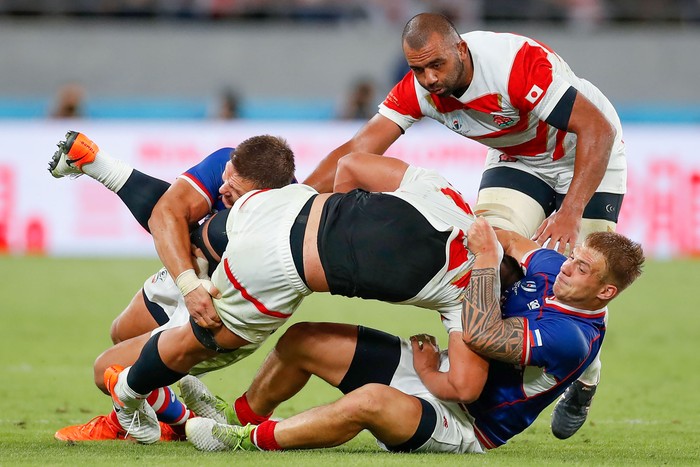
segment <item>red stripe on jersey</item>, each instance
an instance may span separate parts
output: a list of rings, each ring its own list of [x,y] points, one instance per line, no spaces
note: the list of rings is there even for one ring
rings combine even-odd
[[[243,202],[239,208],[239,209],[243,207],[243,205],[249,201],[252,197],[256,195],[270,190],[269,188],[265,189],[261,189],[251,193]]]
[[[212,206],[215,201],[216,201],[214,197],[213,196],[199,180],[195,178],[191,175],[187,173],[184,173],[180,176],[189,180],[199,187],[202,192],[208,197],[210,206]]]
[[[465,108],[465,105],[457,99],[451,97],[447,97],[443,98],[434,94],[430,94],[429,97],[432,101],[437,111],[441,113],[446,113],[458,110],[461,110]]]
[[[541,99],[548,89],[553,80],[552,66],[547,57],[547,52],[542,46],[535,46],[525,43],[516,54],[509,77],[508,90],[510,101],[521,111],[530,112]]]
[[[486,449],[493,449],[498,447],[498,445],[492,442],[479,428],[475,423],[474,426],[474,433],[476,437],[482,446]]]
[[[523,352],[521,358],[520,365],[526,365],[529,363],[531,354],[530,351],[530,347],[534,345],[535,340],[529,327],[529,323],[527,318],[523,318],[524,331]]]
[[[606,315],[606,310],[605,308],[600,311],[579,310],[571,308],[567,308],[557,303],[555,297],[545,297],[545,305],[565,314],[576,316],[584,318],[597,319],[602,318]]]
[[[459,288],[466,288],[469,283],[472,273],[471,269],[469,271],[453,283],[453,285]]]
[[[387,107],[403,115],[409,115],[416,119],[420,119],[423,115],[420,109],[416,92],[413,72],[409,71],[399,83],[397,83],[387,96],[383,103]]]
[[[473,212],[469,205],[464,200],[461,194],[455,190],[449,187],[441,188],[442,193],[450,197],[461,210],[470,215],[473,215]]]
[[[505,147],[493,147],[509,156],[535,156],[547,152],[548,130],[549,126],[546,122],[540,121],[537,127],[536,134],[534,138],[521,144]]]
[[[563,143],[565,137],[568,132],[561,130],[557,130],[556,136],[555,147],[553,154],[553,160],[555,161],[559,159],[565,155]]]
[[[238,281],[231,270],[227,257],[224,261],[224,266],[226,274],[232,284],[241,294],[243,298],[252,304],[262,313],[269,316],[286,319],[291,316],[291,313],[284,313],[267,309],[259,300],[249,294],[249,293]]]
[[[449,253],[448,272],[458,267],[466,262],[468,257],[468,252],[464,244],[464,233],[460,231],[456,238],[450,243],[449,249]]]
[[[472,109],[481,112],[490,114],[496,112],[502,111],[502,99],[500,94],[496,93],[482,96],[474,100],[464,104],[464,108]]]

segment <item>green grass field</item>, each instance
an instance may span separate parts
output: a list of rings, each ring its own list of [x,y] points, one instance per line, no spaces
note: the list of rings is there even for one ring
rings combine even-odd
[[[494,465],[691,465],[700,463],[700,315],[694,293],[700,285],[700,263],[696,261],[649,262],[642,278],[612,305],[608,333],[603,349],[603,378],[587,423],[575,437],[565,441],[555,440],[548,428],[550,409],[541,415],[534,425],[502,447],[485,455],[443,455],[389,454],[379,450],[370,434],[364,433],[345,446],[329,450],[270,453],[200,453],[187,443],[160,443],[151,447],[117,441],[68,445],[53,439],[53,433],[64,425],[84,422],[111,409],[111,401],[92,386],[92,364],[96,356],[109,345],[109,324],[158,265],[154,260],[92,260],[0,257],[0,466],[11,465],[331,465],[479,464]],[[323,320],[366,324],[404,336],[427,330],[444,339],[444,332],[435,314],[424,310],[320,295],[310,296],[290,322]],[[241,394],[274,341],[274,336],[258,353],[234,366],[206,377],[210,387],[228,399]],[[335,399],[340,393],[315,380],[306,389],[277,410],[280,417]]]

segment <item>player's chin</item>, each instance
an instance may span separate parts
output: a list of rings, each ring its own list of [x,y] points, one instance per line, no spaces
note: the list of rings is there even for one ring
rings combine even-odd
[[[553,294],[557,297],[561,297],[565,294],[566,284],[557,276],[554,283],[552,287]]]

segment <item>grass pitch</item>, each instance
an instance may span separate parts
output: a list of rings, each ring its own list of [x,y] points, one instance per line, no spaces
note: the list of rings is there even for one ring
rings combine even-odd
[[[370,434],[364,433],[346,445],[334,449],[275,453],[200,453],[187,443],[160,443],[150,446],[121,442],[67,444],[53,440],[53,433],[62,426],[84,422],[111,409],[111,401],[92,386],[92,364],[96,356],[109,345],[109,324],[159,264],[153,260],[89,260],[0,256],[0,465],[330,465],[482,464],[491,465],[700,465],[700,330],[700,316],[695,292],[700,282],[699,261],[649,262],[641,279],[612,304],[609,329],[603,348],[603,376],[588,421],[577,435],[566,441],[556,440],[549,431],[549,409],[528,429],[506,445],[484,455],[389,454],[379,450]],[[303,320],[360,323],[405,336],[426,331],[433,333],[445,344],[444,332],[435,313],[419,309],[317,294],[308,298],[289,323]],[[275,335],[255,355],[229,368],[209,375],[205,380],[213,390],[230,400],[244,391],[262,360],[275,341]],[[280,417],[338,398],[339,392],[314,379],[307,388],[276,411]]]

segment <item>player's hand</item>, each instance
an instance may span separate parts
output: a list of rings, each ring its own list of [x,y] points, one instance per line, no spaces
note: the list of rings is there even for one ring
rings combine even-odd
[[[184,297],[186,306],[195,323],[202,327],[210,329],[218,328],[222,324],[220,318],[213,305],[212,297],[220,297],[220,292],[208,281],[202,281],[202,283],[208,282],[210,284],[202,284],[193,290]]]
[[[432,371],[437,371],[439,367],[439,349],[435,337],[427,334],[420,334],[409,337],[413,350],[413,364],[415,369],[419,375]]]
[[[496,265],[500,264],[503,257],[503,249],[500,244],[494,230],[488,222],[483,218],[478,217],[469,229],[467,233],[467,246],[470,252],[476,256],[488,260]]]
[[[581,223],[581,218],[577,216],[568,215],[560,211],[557,211],[547,218],[539,227],[532,238],[535,241],[540,245],[551,249],[555,249],[562,254],[569,248],[569,252],[575,245],[580,231]]]

